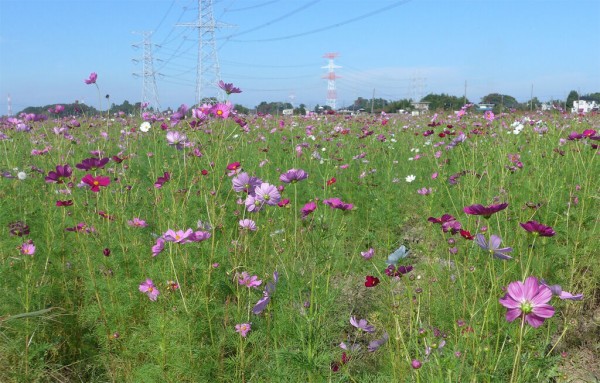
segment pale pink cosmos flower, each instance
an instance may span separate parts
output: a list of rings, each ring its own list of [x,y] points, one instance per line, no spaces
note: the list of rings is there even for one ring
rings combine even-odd
[[[275,206],[278,204],[281,199],[281,195],[275,186],[268,183],[262,183],[261,185],[256,187],[255,190],[256,199],[268,205]]]
[[[146,281],[140,284],[139,287],[139,291],[145,293],[151,301],[156,301],[159,294],[160,294],[158,289],[156,287],[151,279],[146,279]]]
[[[257,230],[257,226],[255,222],[253,220],[249,219],[243,219],[239,221],[239,225],[241,229],[244,229],[250,231],[255,231]]]
[[[245,338],[250,330],[251,330],[251,323],[244,323],[240,324],[236,324],[235,327],[235,331]]]
[[[163,235],[164,240],[168,242],[181,243],[185,243],[189,241],[189,237],[195,233],[192,229],[187,229],[185,232],[182,230],[175,231],[171,229],[168,229]]]
[[[29,241],[24,243],[19,247],[21,254],[33,256],[35,252],[36,248],[32,241]]]
[[[129,226],[136,227],[147,227],[148,225],[145,220],[136,217],[132,219],[127,221]]]
[[[152,256],[155,257],[159,254],[164,250],[165,241],[162,237],[158,237],[155,244],[152,248]]]
[[[369,248],[367,251],[363,252],[361,252],[361,256],[365,259],[367,260],[372,258],[373,257],[375,252],[373,248]]]

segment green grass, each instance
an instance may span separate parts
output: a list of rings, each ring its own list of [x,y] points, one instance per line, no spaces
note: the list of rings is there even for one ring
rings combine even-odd
[[[599,127],[599,116],[580,117],[538,113],[530,116],[549,130],[539,135],[528,124],[519,135],[509,134],[511,124],[525,116],[505,113],[491,122],[471,113],[460,121],[449,115],[440,127],[427,127],[428,117],[391,116],[385,125],[378,116],[286,118],[283,128],[273,116],[248,118],[249,133],[244,132],[231,120],[212,120],[193,130],[185,120],[171,129],[183,132],[204,156],[194,157],[191,146],[179,151],[169,145],[157,121],[148,133],[138,131],[139,119],[80,119],[81,127],[69,129],[73,141],[51,131],[71,119],[32,123],[30,132],[17,131],[5,120],[0,127],[8,138],[0,141],[0,172],[27,172],[27,179],[0,177],[0,381],[5,382],[281,382],[386,382],[393,381],[530,382],[561,381],[561,352],[600,341],[581,332],[579,323],[590,322],[589,312],[598,308],[600,269],[597,258],[599,178],[598,153],[590,139],[558,143],[572,132]],[[567,291],[585,294],[582,302],[551,300],[557,313],[537,329],[526,326],[520,336],[520,320],[505,322],[505,308],[498,302],[508,284],[532,275],[560,285]],[[305,169],[309,179],[285,186],[282,196],[291,200],[286,207],[269,206],[257,213],[247,212],[238,200],[246,197],[233,191],[226,165],[239,160],[245,172],[280,186],[279,175],[292,168]],[[500,235],[503,245],[513,247],[512,260],[498,261],[459,234],[446,233],[426,219],[451,213],[467,231]],[[87,172],[74,168],[94,150],[129,158],[88,173],[110,177],[112,182],[97,193],[76,186]],[[153,258],[151,249],[158,237],[168,230],[197,229],[198,220],[210,224],[210,239],[197,243],[166,243],[164,252]],[[411,255],[400,262],[415,268],[400,279],[386,276],[386,257],[402,244],[411,249]],[[508,208],[486,219],[463,213],[464,205],[508,202]],[[268,307],[258,316],[251,311],[276,270],[280,277]],[[73,167],[72,185],[45,183],[45,175],[64,163]],[[554,228],[556,236],[532,238],[518,224],[532,219]],[[258,289],[249,289],[237,283],[237,275],[245,270],[263,281]],[[155,303],[137,289],[149,277],[161,292]],[[335,196],[355,206],[349,211],[328,208],[322,201]],[[372,335],[350,326],[350,316],[366,320],[377,328]],[[20,237],[9,234],[9,224],[19,221],[29,226],[30,234]],[[252,218],[258,226],[257,232],[243,232],[237,223],[242,218]],[[33,257],[22,255],[17,248],[29,239],[37,246]],[[368,343],[388,333],[389,340],[375,352],[367,352]],[[300,219],[300,208],[312,199],[319,207],[305,219]],[[347,351],[348,362],[342,363],[341,343],[362,345],[359,351]],[[508,154],[519,154],[524,167],[511,171]],[[96,229],[94,233],[64,231],[82,222]],[[250,322],[252,329],[245,338],[235,332],[235,325]],[[380,278],[381,284],[368,289],[364,284],[367,274]],[[451,149],[445,147],[462,131],[468,138]],[[148,227],[131,227],[126,222],[136,217],[146,220]],[[153,185],[166,171],[172,178],[159,189]],[[359,253],[373,247],[376,255],[367,261]],[[55,207],[56,200],[73,200],[73,207]],[[50,146],[48,154],[33,156],[30,151]],[[450,123],[456,135],[438,136]],[[169,291],[167,282],[179,281],[179,290]],[[433,188],[430,196],[416,193],[422,187]],[[413,358],[423,362],[419,370],[411,368]],[[312,124],[315,141],[304,132]],[[297,156],[296,146],[303,145],[303,155]],[[447,180],[458,173],[455,186]],[[436,132],[424,138],[426,129]],[[412,173],[416,181],[404,181]]]

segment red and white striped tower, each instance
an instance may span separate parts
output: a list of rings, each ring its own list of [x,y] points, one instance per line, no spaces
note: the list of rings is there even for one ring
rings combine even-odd
[[[322,57],[328,59],[328,65],[321,67],[328,69],[328,74],[322,77],[328,80],[327,85],[327,97],[326,104],[334,110],[336,109],[336,103],[337,95],[335,83],[335,80],[340,77],[335,74],[334,70],[341,67],[334,64],[334,59],[339,56],[339,53],[327,53]]]

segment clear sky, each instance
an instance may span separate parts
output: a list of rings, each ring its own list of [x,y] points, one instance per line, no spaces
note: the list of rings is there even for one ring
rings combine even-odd
[[[404,0],[213,0],[213,16],[217,22],[232,25],[214,32],[221,78],[241,88],[244,93],[230,97],[232,101],[251,108],[263,101],[282,101],[309,105],[326,104],[327,90],[325,53],[337,51],[337,106],[349,105],[358,97],[369,98],[373,95],[386,99],[419,98],[431,93],[446,93],[462,97],[466,89],[468,99],[477,102],[488,93],[504,93],[524,103],[532,94],[542,100],[565,99],[570,90],[578,90],[581,94],[600,92],[600,0]],[[159,101],[162,108],[194,103],[199,30],[175,24],[197,22],[198,0],[0,0],[0,116],[7,112],[7,95],[11,94],[13,113],[25,107],[79,101],[98,107],[97,89],[82,82],[92,72],[97,72],[100,92],[111,96],[111,102],[140,102],[143,81],[131,73],[142,73],[142,59],[141,36],[134,31],[152,31],[154,65]]]

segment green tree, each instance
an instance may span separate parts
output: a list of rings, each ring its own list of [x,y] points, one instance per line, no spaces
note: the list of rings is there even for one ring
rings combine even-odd
[[[566,106],[568,110],[569,109],[573,107],[573,102],[579,99],[578,91],[572,90],[568,95],[566,102]]]
[[[507,95],[496,93],[492,93],[483,97],[481,101],[483,103],[489,103],[495,105],[493,109],[494,113],[500,113],[508,108],[512,108],[516,109],[519,108],[519,103],[514,97]]]
[[[298,107],[294,109],[294,114],[300,115],[302,116],[306,114],[306,105],[302,103]]]
[[[430,110],[457,110],[461,108],[465,103],[464,97],[451,96],[447,94],[441,93],[443,94],[429,94],[420,101],[424,102],[428,102],[431,104],[429,106]],[[466,100],[467,104],[470,101]]]

